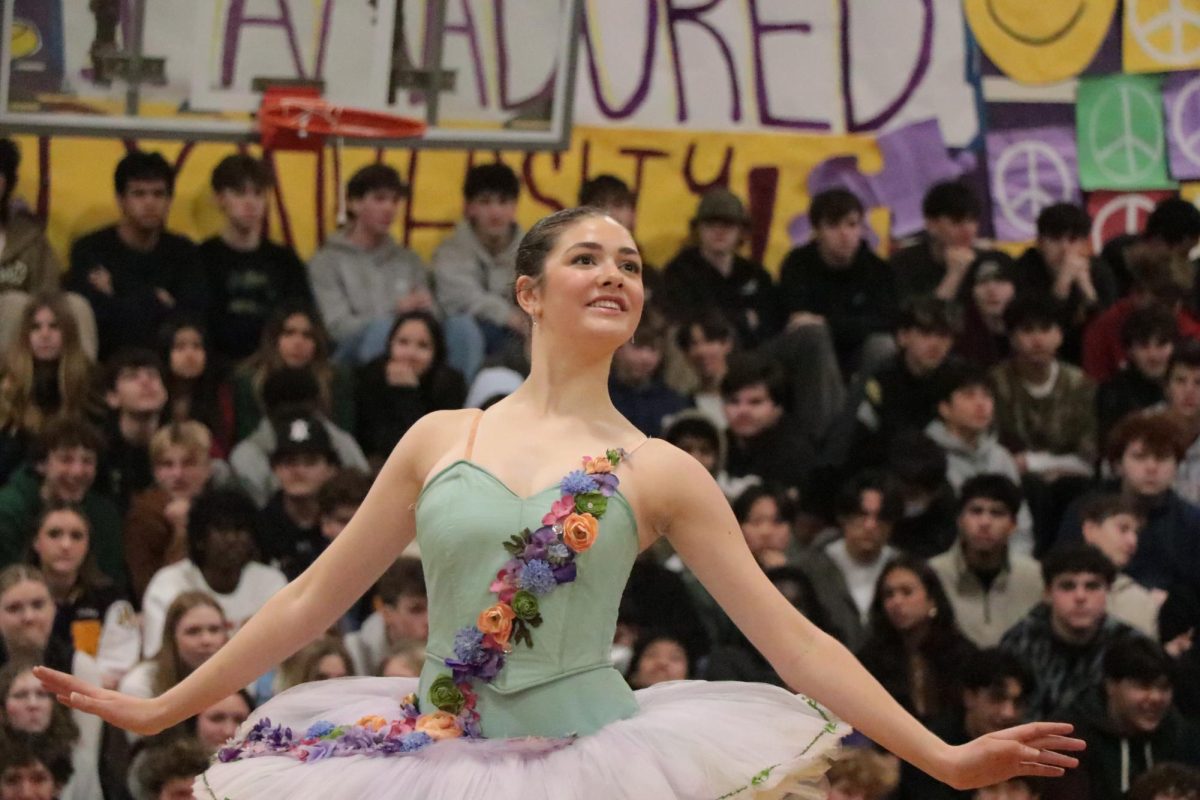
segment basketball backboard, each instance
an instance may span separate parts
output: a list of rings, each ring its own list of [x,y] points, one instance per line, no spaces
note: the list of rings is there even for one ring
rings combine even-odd
[[[480,149],[565,149],[569,140],[581,0],[246,0],[0,0],[0,129],[13,132],[256,142],[255,117],[263,87],[284,82],[320,85],[328,102],[426,119],[429,131],[421,142],[403,141],[403,146],[462,147]]]

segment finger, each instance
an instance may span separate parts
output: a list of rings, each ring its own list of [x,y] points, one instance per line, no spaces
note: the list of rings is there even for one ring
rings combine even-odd
[[[40,666],[34,668],[34,674],[43,684],[47,690],[57,694],[68,694],[74,691],[83,691],[90,687],[87,683],[69,674]]]
[[[1050,766],[1037,763],[1023,762],[1019,766],[1018,775],[1040,777],[1060,777],[1065,774],[1065,770],[1060,767]]]
[[[1084,740],[1076,738],[1054,735],[1031,740],[1024,743],[1035,748],[1062,751],[1068,751],[1072,752],[1085,750],[1087,746]]]
[[[1050,750],[1041,750],[1033,761],[1040,764],[1065,768],[1069,769],[1078,766],[1078,759],[1068,755],[1063,754]]]
[[[69,707],[83,712],[104,717],[104,711],[107,705],[103,700],[78,692],[71,692],[71,693],[59,696],[59,701]]]
[[[1030,740],[1047,736],[1064,736],[1073,732],[1074,728],[1072,724],[1059,722],[1032,722],[1006,729],[992,734],[994,738],[1022,741]]]

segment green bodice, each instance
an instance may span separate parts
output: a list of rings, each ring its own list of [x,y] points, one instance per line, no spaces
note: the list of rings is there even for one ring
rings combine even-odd
[[[577,556],[577,578],[543,597],[539,607],[544,622],[533,631],[533,647],[515,643],[505,666],[491,683],[475,681],[483,734],[488,737],[557,736],[592,733],[609,722],[632,715],[638,709],[631,690],[609,661],[620,599],[639,546],[633,511],[619,490],[609,500],[608,509],[599,522],[599,532],[591,548]],[[429,684],[448,671],[443,661],[454,656],[454,636],[460,628],[474,624],[480,612],[497,601],[489,588],[509,556],[503,545],[513,534],[542,527],[542,518],[561,494],[557,483],[528,497],[519,497],[489,471],[468,460],[457,460],[433,477],[422,491],[416,506],[417,539],[421,550],[429,602],[428,656],[418,694],[423,712],[432,710],[427,701]]]

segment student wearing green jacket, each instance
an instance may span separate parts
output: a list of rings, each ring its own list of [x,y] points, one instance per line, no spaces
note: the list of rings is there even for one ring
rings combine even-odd
[[[55,501],[78,504],[89,521],[92,533],[92,546],[99,568],[119,585],[123,585],[125,573],[120,517],[116,504],[94,488],[98,458],[103,446],[103,438],[97,429],[85,422],[70,417],[53,420],[44,427],[35,444],[34,461],[19,468],[0,492],[0,567],[24,561],[34,532],[33,527],[46,504]]]

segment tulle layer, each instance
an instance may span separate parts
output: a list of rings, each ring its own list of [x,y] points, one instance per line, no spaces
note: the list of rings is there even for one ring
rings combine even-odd
[[[683,681],[661,684],[635,692],[640,711],[630,718],[613,722],[593,734],[573,739],[446,739],[412,752],[373,757],[354,755],[304,762],[278,755],[214,764],[197,782],[195,796],[208,800],[379,798],[386,800],[615,800],[767,800],[786,797],[820,800],[825,797],[823,776],[835,747],[850,730],[813,702],[776,687],[753,683]],[[249,719],[238,733],[243,737],[264,717],[302,732],[321,720],[344,726],[369,715],[392,719],[403,715],[399,699],[417,689],[417,679],[352,678],[301,685],[272,699]]]

